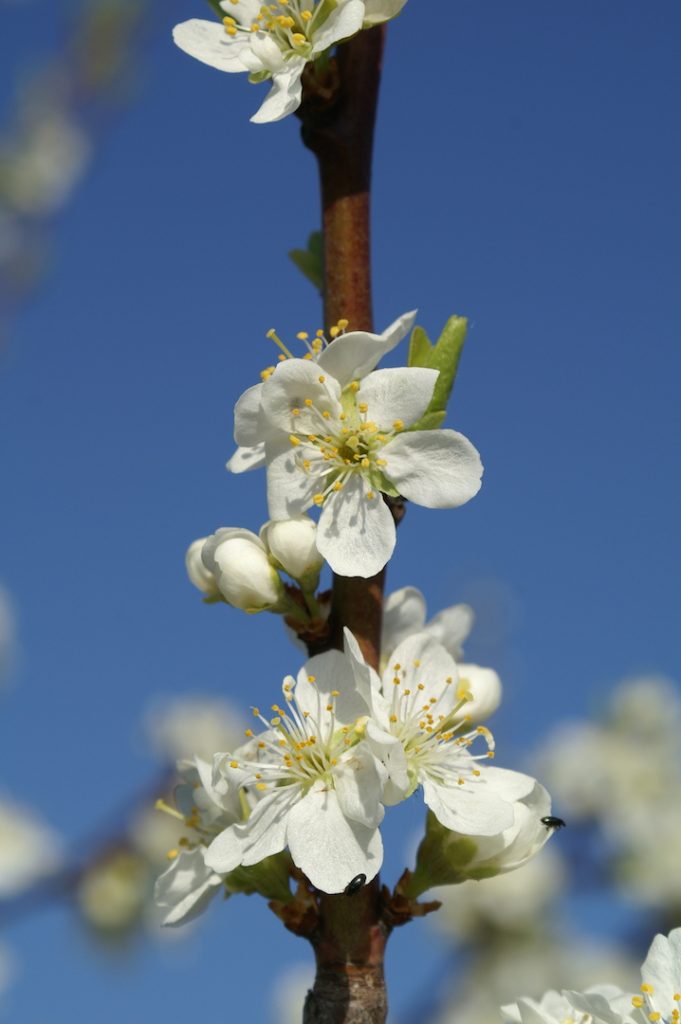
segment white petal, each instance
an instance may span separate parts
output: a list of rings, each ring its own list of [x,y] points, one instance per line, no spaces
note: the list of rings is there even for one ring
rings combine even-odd
[[[204,63],[225,72],[243,72],[249,69],[243,60],[244,51],[249,51],[249,43],[247,38],[231,37],[227,35],[222,24],[198,19],[193,19],[176,25],[173,31],[173,39],[177,46],[185,52]]]
[[[365,5],[363,0],[348,0],[343,5],[336,8],[326,19],[319,30],[313,34],[312,54],[316,56],[340,41],[349,38],[362,29],[365,11]]]
[[[300,105],[302,92],[301,77],[305,62],[301,61],[291,68],[291,61],[287,65],[287,70],[274,74],[272,87],[260,108],[250,120],[255,123],[275,122],[282,119],[297,109]]]
[[[252,865],[284,849],[286,845],[287,822],[291,809],[300,800],[299,786],[293,785],[277,789],[263,798],[257,805],[246,823],[238,827],[247,833],[247,843],[242,862],[246,866]]]
[[[355,680],[356,689],[375,715],[380,714],[387,704],[380,692],[381,679],[372,667],[366,664],[357,640],[348,628],[344,628],[344,651],[351,664]]]
[[[182,851],[169,867],[156,881],[154,893],[155,902],[162,908],[167,910],[162,919],[162,923],[167,926],[177,925],[200,915],[217,891],[223,880],[206,865],[204,858],[205,847],[199,847],[192,851]]]
[[[382,430],[391,430],[395,421],[401,421],[407,427],[418,421],[425,412],[430,402],[438,376],[438,371],[432,368],[392,368],[375,370],[361,384],[360,399],[368,405],[367,418],[377,423]]]
[[[252,447],[241,447],[237,449],[227,463],[225,468],[234,473],[239,473],[263,467],[266,463],[265,448],[264,442]]]
[[[226,874],[233,870],[241,864],[245,845],[242,833],[236,831],[238,826],[233,824],[217,835],[205,852],[206,864],[213,870],[222,874]]]
[[[315,464],[308,474],[298,462],[309,454],[301,446],[294,450],[290,449],[270,458],[267,467],[267,495],[269,512],[272,519],[278,520],[289,519],[300,515],[313,505],[313,497],[321,487],[319,471],[325,469],[320,460],[315,458]],[[317,539],[317,547],[324,558],[324,553],[319,546],[319,533]]]
[[[481,777],[489,787],[493,788],[495,792],[505,800],[511,802],[529,797],[533,792],[538,784],[536,780],[530,776],[523,773],[504,768],[490,767],[484,765],[479,768]]]
[[[393,18],[399,14],[407,0],[365,0],[364,28],[369,27]]]
[[[416,316],[415,310],[397,319],[380,335],[363,332],[349,332],[339,337],[320,354],[316,364],[326,373],[334,377],[343,388],[353,380],[363,378],[373,370],[383,356],[397,345],[411,329]]]
[[[404,497],[428,508],[443,508],[458,507],[472,498],[479,491],[483,469],[478,452],[467,438],[452,430],[445,429],[409,432],[401,434],[383,448],[381,455],[388,462],[384,472]]]
[[[332,493],[323,509],[318,526],[317,547],[334,572],[341,575],[368,578],[379,572],[391,557],[397,539],[393,517],[379,492],[374,492],[374,498],[366,498],[369,486],[361,475],[355,473],[344,485],[341,491]]]
[[[368,882],[380,871],[383,857],[382,841],[378,829],[371,829],[345,818],[341,810],[336,792],[325,787],[324,782],[318,782],[292,810],[289,816],[287,833],[289,849],[294,862],[306,875],[315,887],[327,893],[341,893],[358,873],[365,874]]]
[[[407,761],[402,742],[385,730],[380,728],[376,722],[370,720],[366,727],[366,736],[367,742],[376,757],[380,760],[387,772],[387,782],[384,788],[382,802],[389,806],[399,803],[405,798],[411,787],[408,771]]]
[[[462,645],[469,635],[474,624],[475,616],[472,608],[465,604],[458,604],[444,609],[435,615],[423,628],[442,643],[457,661],[461,659],[463,651]]]
[[[220,5],[225,14],[235,19],[240,25],[250,27],[257,17],[260,12],[262,5],[261,0],[238,0],[238,3],[234,3],[233,0],[221,0]]]
[[[331,724],[332,720],[331,713],[326,710],[327,705],[333,704],[334,708],[333,716],[334,728],[354,723],[356,719],[369,713],[370,709],[365,699],[358,691],[352,664],[349,658],[340,651],[332,650],[309,659],[298,675],[295,693],[296,699],[301,709],[308,711],[318,721]],[[339,697],[331,698],[331,691],[338,691]],[[314,683],[309,682],[309,677],[315,679]]]
[[[479,783],[464,787],[440,785],[429,778],[422,781],[425,801],[441,823],[448,829],[470,836],[495,836],[513,824],[513,806]]]
[[[375,828],[380,824],[384,816],[384,809],[381,802],[382,793],[387,777],[387,772],[365,743],[360,743],[349,751],[339,762],[334,772],[334,781],[340,807],[346,817],[370,828]]]
[[[268,428],[278,431],[306,435],[339,431],[342,425],[339,418],[342,413],[340,389],[336,380],[325,376],[313,362],[300,359],[289,359],[281,363],[263,386],[261,405],[263,418]],[[328,420],[323,417],[324,411],[330,414]]]
[[[260,409],[263,387],[261,383],[249,388],[239,397],[234,409],[234,440],[239,447],[250,447],[258,445],[263,439],[260,423]]]
[[[497,710],[501,702],[502,692],[501,680],[498,675],[493,669],[481,667],[473,664],[459,664],[459,681],[457,687],[457,696],[463,696],[465,692],[471,696],[462,709],[462,714],[470,718],[472,723],[481,723]]]
[[[681,927],[671,931],[668,937],[660,934],[655,936],[641,969],[642,978],[645,983],[653,986],[654,991],[653,1000],[656,1009],[663,1013],[677,1004],[673,1000],[673,995],[681,990]]]
[[[408,586],[393,592],[386,598],[384,603],[381,644],[382,655],[387,657],[403,639],[423,629],[426,616],[426,604],[423,595],[417,588]]]
[[[433,713],[447,715],[453,708],[457,701],[457,690],[458,671],[455,661],[442,645],[435,640],[427,633],[421,632],[408,637],[394,650],[383,676],[383,694],[389,694],[394,686],[393,679],[396,674],[395,665],[400,664],[399,673],[405,687],[415,692],[418,686],[423,686],[422,699],[418,703],[427,703],[434,697]]]

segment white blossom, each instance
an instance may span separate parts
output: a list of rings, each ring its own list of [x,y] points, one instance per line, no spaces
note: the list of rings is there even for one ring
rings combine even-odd
[[[0,795],[0,898],[12,897],[22,892],[38,881],[55,872],[62,863],[62,842],[55,832],[28,806],[22,805],[7,797]]]
[[[276,569],[272,566],[265,546],[258,536],[250,531],[240,528],[222,528],[205,541],[201,553],[204,566],[214,577],[220,592],[226,601],[233,606],[249,612],[256,612],[264,610],[275,610],[282,605],[284,594],[283,585]]]
[[[277,121],[296,110],[301,103],[302,89],[301,76],[306,64],[314,61],[336,44],[354,35],[363,28],[386,21],[398,14],[407,0],[278,0],[273,4],[264,5],[258,0],[225,0],[220,5],[225,13],[223,23],[194,19],[177,25],[173,32],[174,41],[185,52],[206,64],[224,72],[248,72],[251,82],[272,81],[272,88],[259,110],[250,120],[256,122]]]
[[[307,516],[299,516],[293,519],[281,520],[270,520],[260,529],[260,537],[274,560],[292,578],[307,585],[307,589],[315,589],[324,560],[317,549],[316,540],[317,527],[315,522]]]
[[[283,683],[284,707],[273,705],[274,717],[268,720],[255,708],[253,713],[264,725],[266,731],[253,738],[252,753],[245,757],[230,753],[215,755],[214,782],[234,796],[243,786],[261,797],[246,821],[228,827],[211,843],[206,855],[206,865],[223,875],[241,865],[250,866],[288,847],[293,861],[319,890],[331,893],[342,892],[353,877],[361,873],[370,881],[380,869],[383,853],[379,825],[384,815],[381,796],[386,773],[361,737],[360,723],[365,720],[369,709],[350,659],[340,652],[331,651],[310,659],[295,680],[288,676]]]
[[[371,702],[371,716],[366,725],[366,737],[371,748],[384,765],[388,775],[383,800],[386,805],[395,804],[408,797],[420,786],[426,803],[446,829],[466,836],[497,837],[498,844],[504,845],[502,834],[517,827],[514,805],[536,792],[537,782],[528,776],[507,770],[483,768],[482,762],[494,756],[494,740],[486,726],[471,727],[466,715],[467,693],[458,690],[458,668],[450,654],[428,634],[416,634],[401,643],[393,653],[393,659],[381,678],[364,662],[354,637],[346,633],[348,648],[356,663],[358,676],[363,674]],[[469,750],[477,739],[486,746],[482,753],[473,754]]]
[[[458,663],[463,660],[463,644],[469,635],[473,626],[475,617],[473,610],[469,605],[461,603],[443,609],[430,620],[426,622],[426,601],[421,591],[412,586],[407,586],[386,595],[383,611],[381,650],[382,663],[387,663],[394,650],[403,640],[417,632],[426,632],[440,642]]]
[[[244,723],[242,715],[224,698],[193,695],[185,697],[158,699],[153,701],[145,716],[145,733],[157,756],[170,763],[188,759],[196,755],[205,760],[210,760],[216,750],[235,745],[243,734]]]
[[[241,448],[227,466],[238,471],[266,462],[269,512],[273,519],[288,519],[316,506],[322,508],[317,533],[317,548],[336,574],[371,577],[385,565],[395,548],[396,534],[393,517],[380,493],[399,494],[429,508],[451,508],[465,503],[479,491],[482,468],[477,451],[465,437],[450,429],[408,430],[423,416],[431,400],[438,371],[419,367],[372,370],[381,354],[376,335],[347,334],[310,359],[286,358],[268,372],[263,384],[248,390],[235,408],[235,440],[253,454],[245,459]]]
[[[85,920],[96,930],[108,933],[119,933],[134,926],[145,910],[149,884],[149,865],[145,858],[131,850],[121,849],[112,852],[88,865],[78,881],[76,896],[78,906]]]
[[[624,1024],[625,1018],[611,1008],[609,1003],[616,1000],[625,1001],[628,997],[615,986],[594,986],[580,995],[585,1009],[580,1010],[571,1002],[567,993],[559,993],[553,990],[546,992],[539,1001],[526,997],[521,998],[516,1003],[502,1007],[503,1018],[510,1024]]]

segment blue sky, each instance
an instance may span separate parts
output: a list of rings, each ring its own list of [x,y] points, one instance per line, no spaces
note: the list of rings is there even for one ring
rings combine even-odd
[[[477,444],[487,470],[477,499],[453,513],[409,508],[389,572],[390,588],[410,583],[423,588],[432,611],[464,598],[476,604],[480,621],[466,653],[500,670],[507,696],[495,723],[499,763],[516,768],[557,720],[595,710],[621,675],[652,669],[680,678],[679,649],[679,263],[678,4],[503,2],[424,4],[411,0],[389,34],[376,144],[374,214],[376,326],[418,305],[420,323],[434,335],[452,312],[472,321],[448,420]],[[200,2],[158,4],[137,70],[134,100],[107,134],[92,172],[59,221],[52,273],[13,326],[0,368],[0,422],[4,491],[0,578],[14,595],[22,652],[14,690],[3,702],[0,743],[3,787],[36,806],[73,842],[145,784],[155,769],[140,740],[139,720],[153,695],[190,693],[225,694],[244,707],[266,700],[298,660],[275,618],[204,606],[184,577],[183,550],[193,538],[230,524],[257,529],[265,517],[263,474],[232,478],[222,468],[231,451],[232,404],[271,359],[264,333],[274,324],[285,337],[321,325],[318,297],[284,256],[319,225],[316,173],[293,118],[268,127],[248,124],[262,96],[241,77],[220,75],[173,49],[169,31],[176,20],[209,14]],[[187,944],[142,945],[123,963],[86,951],[84,938],[66,910],[52,910],[13,929],[10,938],[24,969],[11,997],[11,1019],[31,1024],[46,1020],[183,1022],[198,1006],[210,1014],[226,1000],[235,1019],[269,1021],[269,983],[284,965],[310,956],[253,898],[214,909]],[[0,80],[5,93],[17,68],[42,58],[59,34],[59,11],[28,3],[1,7]],[[429,970],[436,943],[421,922],[395,935],[388,960],[394,1007],[410,999]],[[418,827],[422,811],[418,796],[386,827],[388,881],[404,867],[403,834]]]

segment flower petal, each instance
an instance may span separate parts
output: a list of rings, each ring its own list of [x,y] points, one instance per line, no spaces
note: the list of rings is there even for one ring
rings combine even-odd
[[[401,421],[407,427],[418,421],[428,408],[438,376],[438,370],[417,367],[409,368],[396,368],[380,369],[373,372],[361,383],[360,399],[368,405],[367,419],[375,421],[381,430],[391,430],[395,421]]]
[[[341,491],[332,493],[323,509],[318,525],[317,548],[335,573],[342,575],[368,578],[379,572],[391,557],[396,541],[396,532],[392,514],[379,493],[374,492],[374,498],[368,498],[369,486],[361,475],[355,474],[348,479]]]
[[[362,29],[365,13],[365,3],[361,0],[348,0],[343,5],[339,5],[326,19],[318,31],[314,33],[311,55],[316,56],[340,41],[349,38]]]
[[[444,827],[469,836],[496,836],[514,823],[513,806],[481,783],[472,783],[465,787],[447,786],[436,782],[426,777],[422,782],[425,801]]]
[[[668,937],[660,934],[655,936],[640,972],[644,983],[653,986],[655,1008],[661,1011],[667,1011],[679,1001],[673,1001],[673,994],[681,991],[681,928],[676,928],[670,932]]]
[[[428,508],[440,508],[457,507],[471,499],[479,490],[483,469],[478,452],[466,437],[450,429],[408,432],[401,434],[383,448],[381,454],[387,463],[385,474],[395,485],[404,497]]]
[[[402,742],[396,737],[380,727],[370,719],[366,727],[366,733],[367,741],[371,749],[384,766],[388,776],[384,789],[382,801],[387,806],[395,805],[405,799],[411,787],[408,771],[408,765]]]
[[[415,310],[397,319],[380,335],[363,332],[349,332],[339,337],[318,356],[317,365],[327,373],[335,378],[343,388],[353,380],[363,378],[373,370],[383,356],[390,351],[402,340],[412,327],[416,316]]]
[[[249,388],[239,397],[234,409],[234,439],[237,445],[243,447],[250,447],[258,445],[262,440],[262,427],[260,423],[260,410],[263,387],[261,383]]]
[[[340,726],[353,724],[357,718],[367,715],[370,710],[366,700],[358,691],[352,664],[349,658],[340,651],[331,650],[308,660],[298,674],[295,692],[296,701],[302,710],[310,712],[311,717],[322,723],[329,723],[334,729]],[[326,711],[329,705],[333,705],[333,712]],[[338,692],[338,697],[331,697],[332,692]]]
[[[258,111],[249,119],[254,123],[274,122],[282,119],[297,109],[301,101],[302,89],[301,76],[305,63],[304,59],[291,67],[292,61],[287,62],[287,70],[274,74],[272,81],[272,87]]]
[[[273,520],[289,519],[300,515],[313,505],[313,497],[320,489],[320,474],[325,468],[314,449],[309,453],[312,466],[308,474],[299,462],[309,454],[302,446],[294,450],[290,449],[269,457],[267,468],[267,494],[269,513]],[[323,558],[324,554],[319,546],[319,533],[317,539],[317,546]]]
[[[408,586],[391,593],[384,601],[381,643],[381,655],[387,658],[400,642],[416,632],[423,630],[426,617],[426,604],[424,596],[417,588]]]
[[[384,22],[397,16],[405,5],[406,0],[365,0],[365,13],[363,26],[366,28]]]
[[[311,361],[300,359],[288,359],[280,364],[263,386],[261,405],[263,418],[267,429],[284,432],[287,436],[292,433],[306,435],[339,431],[342,425],[339,417],[342,413],[340,388],[334,378],[321,373],[318,367]]]
[[[459,664],[459,680],[457,688],[457,696],[462,697],[465,693],[469,694],[469,699],[462,709],[462,714],[468,717],[474,723],[482,722],[497,710],[501,702],[502,692],[501,680],[498,675],[493,669],[481,667],[473,664]]]
[[[381,801],[384,785],[387,779],[387,773],[381,762],[376,759],[366,743],[362,742],[347,752],[339,762],[334,772],[334,783],[340,807],[345,817],[371,828],[378,828],[384,816],[384,809]]]
[[[367,881],[373,879],[380,869],[384,857],[380,832],[347,819],[342,812],[336,792],[320,781],[315,784],[306,795],[290,812],[288,820],[287,839],[293,861],[305,874],[316,888],[328,893],[343,892],[351,880],[359,874],[365,874]]]
[[[222,880],[215,872],[207,866],[204,857],[205,847],[199,847],[191,851],[182,851],[163,874],[156,881],[154,893],[155,902],[162,908],[167,910],[162,919],[162,924],[168,926],[181,924],[199,915],[217,892]]]
[[[412,635],[400,643],[394,651],[383,675],[383,694],[389,694],[393,687],[393,678],[399,676],[402,681],[401,685],[416,692],[417,687],[422,691],[418,702],[424,704],[433,699],[433,713],[448,715],[457,702],[457,689],[458,671],[455,661],[442,645],[425,632]]]
[[[461,659],[463,652],[463,643],[469,635],[474,624],[475,616],[472,608],[466,604],[457,604],[442,610],[426,623],[424,628],[448,650],[457,661]]]
[[[222,24],[199,19],[192,19],[175,26],[173,30],[173,39],[178,47],[203,63],[225,72],[243,72],[249,70],[243,59],[244,51],[250,51],[248,39],[227,36]]]
[[[234,453],[227,463],[225,468],[234,473],[239,473],[248,471],[266,466],[265,445],[263,443],[249,447],[239,447]]]

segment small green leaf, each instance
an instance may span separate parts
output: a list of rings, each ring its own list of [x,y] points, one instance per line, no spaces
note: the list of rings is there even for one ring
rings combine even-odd
[[[455,380],[467,330],[467,318],[452,315],[447,322],[436,344],[432,344],[423,328],[415,327],[410,340],[408,366],[424,367],[438,370],[439,374],[430,404],[423,417],[412,426],[412,430],[434,429],[440,426],[445,417],[447,406]]]
[[[315,231],[309,235],[307,249],[296,249],[289,251],[289,257],[306,278],[317,288],[320,293],[323,291],[324,279],[323,237],[321,232]]]

